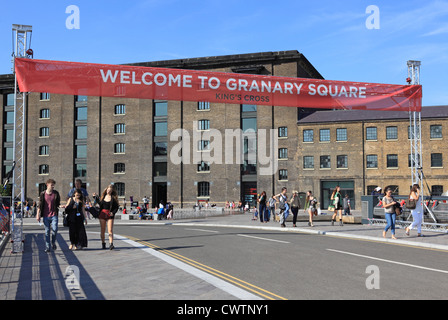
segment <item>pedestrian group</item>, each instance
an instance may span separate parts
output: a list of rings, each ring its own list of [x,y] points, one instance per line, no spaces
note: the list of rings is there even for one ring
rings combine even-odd
[[[58,220],[59,208],[64,208],[64,226],[68,226],[69,230],[70,250],[75,250],[84,248],[88,246],[88,242],[85,227],[90,214],[99,219],[100,223],[100,233],[102,244],[102,248],[106,249],[105,231],[107,226],[109,245],[109,250],[115,249],[113,242],[113,233],[114,219],[119,207],[118,197],[114,185],[110,185],[104,189],[100,197],[94,194],[94,202],[91,204],[87,191],[81,187],[82,182],[79,178],[75,182],[75,187],[68,192],[66,204],[61,205],[61,197],[59,193],[55,188],[56,181],[52,179],[48,179],[46,183],[46,190],[42,191],[39,196],[39,205],[37,208],[36,220],[40,223],[42,217],[45,233],[45,252],[49,252],[57,249],[56,243],[56,239],[58,231]]]

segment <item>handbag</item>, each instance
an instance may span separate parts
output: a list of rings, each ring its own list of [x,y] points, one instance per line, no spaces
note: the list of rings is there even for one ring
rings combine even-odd
[[[63,218],[63,225],[64,227],[68,227],[69,226],[68,217],[68,213],[67,215],[64,211]]]
[[[334,211],[335,210],[335,206],[331,204],[328,206],[328,211]]]
[[[405,203],[406,208],[411,209],[411,210],[416,208],[417,200],[413,199],[407,199]]]

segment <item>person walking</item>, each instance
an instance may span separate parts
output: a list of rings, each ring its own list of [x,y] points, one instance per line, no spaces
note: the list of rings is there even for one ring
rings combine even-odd
[[[58,231],[58,218],[60,203],[61,198],[59,192],[54,189],[56,182],[52,179],[48,179],[46,183],[46,190],[41,192],[39,196],[39,205],[37,209],[36,219],[40,223],[41,216],[43,218],[43,222],[45,229],[45,251],[47,254],[51,250],[57,250],[56,239]],[[52,238],[49,237],[52,232]]]
[[[317,204],[317,200],[313,195],[311,190],[307,192],[307,195],[305,203],[305,209],[304,209],[309,215],[309,219],[308,226],[314,227],[313,220],[313,216],[317,216],[317,207],[316,209]]]
[[[118,197],[114,185],[109,185],[103,192],[100,199],[99,205],[100,209],[99,220],[100,220],[101,232],[100,234],[102,243],[102,248],[106,249],[105,237],[105,233],[106,225],[108,230],[109,240],[109,249],[111,250],[115,248],[113,244],[113,233],[114,217],[119,207]]]
[[[294,190],[290,201],[291,211],[293,215],[293,227],[296,227],[297,218],[299,209],[300,209],[300,203],[299,198],[298,191]]]
[[[67,216],[69,231],[70,246],[69,247],[70,250],[75,249],[75,250],[80,249],[87,247],[87,238],[86,231],[84,225],[85,223],[87,226],[87,216],[85,208],[84,197],[82,190],[79,189],[74,192],[72,197],[68,199],[65,209]]]
[[[417,235],[418,237],[422,237],[421,228],[422,226],[423,216],[422,199],[419,185],[417,184],[413,184],[413,185],[410,192],[409,199],[414,200],[416,201],[416,205],[415,209],[411,210],[411,213],[413,217],[413,221],[411,225],[410,226],[405,228],[405,232],[408,237],[410,234],[410,230],[416,227],[417,227]]]
[[[387,223],[387,224],[383,232],[383,237],[386,237],[386,234],[389,229],[391,229],[392,235],[392,239],[396,239],[395,234],[395,223],[396,217],[395,206],[397,202],[395,200],[392,196],[392,189],[387,187],[386,191],[386,195],[382,198],[383,207],[385,210],[385,216]]]
[[[267,223],[268,219],[267,218],[266,210],[267,212],[266,203],[267,199],[266,198],[266,192],[264,191],[263,190],[258,199],[259,207],[259,212],[260,222],[263,223]]]
[[[331,225],[333,226],[337,215],[339,212],[339,225],[342,226],[343,226],[342,217],[342,200],[340,190],[340,186],[336,186],[331,196],[331,201],[333,201],[335,208],[334,213],[332,217],[332,220]]]
[[[345,196],[343,200],[343,203],[344,215],[351,215],[351,208],[350,199],[348,194],[345,194]]]
[[[274,222],[275,220],[275,208],[276,200],[274,199],[274,195],[273,195],[269,198],[268,203],[268,207],[269,205],[268,212],[268,221],[270,221],[271,215]]]
[[[289,213],[289,206],[287,202],[287,197],[286,192],[287,194],[287,188],[283,186],[281,193],[278,193],[280,194],[274,196],[274,199],[279,202],[279,207],[280,211],[279,216],[280,214],[280,223],[281,227],[286,227],[286,219]]]

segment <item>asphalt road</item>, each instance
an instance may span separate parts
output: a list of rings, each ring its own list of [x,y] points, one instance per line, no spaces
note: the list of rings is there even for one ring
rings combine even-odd
[[[155,225],[125,226],[115,225],[114,230],[115,234],[127,237],[240,287],[265,299],[446,299],[448,295],[448,256],[447,252],[370,241],[297,233],[199,226],[198,227],[175,225]]]

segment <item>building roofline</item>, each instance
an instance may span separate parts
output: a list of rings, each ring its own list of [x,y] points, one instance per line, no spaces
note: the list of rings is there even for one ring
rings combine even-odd
[[[212,69],[233,66],[243,66],[272,63],[277,64],[288,62],[296,62],[307,72],[310,77],[314,78],[323,79],[322,75],[315,68],[304,55],[296,50],[290,50],[286,51],[264,52],[229,55],[192,58],[168,60],[154,61],[134,63],[128,63],[124,65],[167,68],[192,69]]]
[[[399,120],[405,120],[409,121],[409,111],[386,111],[364,110],[331,110],[327,111],[321,110],[323,111],[317,111],[308,115],[297,121],[298,125],[306,124],[329,123],[345,122],[376,121]],[[428,106],[422,107],[421,116],[422,119],[440,118],[448,118],[448,105],[444,105],[440,106]]]

